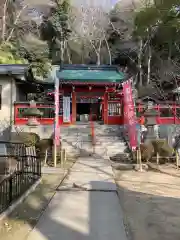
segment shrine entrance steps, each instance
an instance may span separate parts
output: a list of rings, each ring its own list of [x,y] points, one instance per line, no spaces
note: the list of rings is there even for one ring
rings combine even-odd
[[[95,145],[93,146],[92,142],[92,138],[91,131],[92,133],[91,124],[87,123],[83,124],[78,124],[74,126],[65,127],[61,127],[61,131],[62,147],[66,149],[67,155],[74,157],[78,157],[95,155],[99,156],[114,157],[127,151],[127,147],[124,140],[123,135],[123,126],[102,125],[95,122],[94,125],[94,133]]]

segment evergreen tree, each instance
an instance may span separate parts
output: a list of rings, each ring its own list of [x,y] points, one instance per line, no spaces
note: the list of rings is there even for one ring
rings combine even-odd
[[[70,5],[68,0],[65,0],[61,3],[58,2],[56,7],[49,18],[44,18],[43,22],[41,26],[41,35],[43,39],[47,41],[49,48],[49,56],[53,63],[59,63],[63,61],[64,57],[65,48],[67,48],[67,41],[71,33],[71,31],[68,25],[68,22]]]

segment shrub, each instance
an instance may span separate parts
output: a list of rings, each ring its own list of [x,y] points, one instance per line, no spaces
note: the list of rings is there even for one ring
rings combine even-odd
[[[21,133],[12,134],[12,139],[11,137],[12,142],[21,142],[25,144],[27,146],[25,147],[35,146],[38,141],[39,143],[40,139],[40,138],[38,134],[34,133],[24,132],[19,132]]]
[[[152,140],[151,142],[154,148],[154,150],[155,154],[160,152],[160,151],[164,144],[165,146],[166,144],[166,140],[162,139],[158,139],[156,140]]]
[[[150,141],[149,143],[143,144],[140,145],[140,146],[142,161],[149,161],[152,157],[154,153],[154,149],[152,144],[151,143]]]
[[[47,148],[51,148],[53,145],[53,140],[51,139],[42,139],[37,142],[36,143],[36,147],[40,150],[44,150],[44,152]]]
[[[174,149],[171,147],[169,145],[167,141],[168,140],[160,139],[156,139],[158,140],[153,140],[152,143],[153,146],[155,151],[154,152],[155,157],[157,154],[158,153],[160,157],[159,161],[160,163],[164,163],[170,158],[168,157],[172,157],[174,153]]]

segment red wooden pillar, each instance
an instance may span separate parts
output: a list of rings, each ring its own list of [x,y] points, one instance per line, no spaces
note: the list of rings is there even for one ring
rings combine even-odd
[[[72,95],[72,124],[75,124],[76,122],[76,94],[73,90]]]
[[[108,94],[109,93],[105,92],[104,97],[104,109],[103,114],[104,114],[103,118],[104,120],[104,124],[108,124]]]

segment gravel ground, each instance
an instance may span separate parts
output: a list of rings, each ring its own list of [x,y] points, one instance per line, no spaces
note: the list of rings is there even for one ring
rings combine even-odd
[[[129,234],[129,239],[136,240],[161,240],[159,239],[168,240],[180,240],[180,179],[179,174],[176,176],[172,176],[169,174],[160,173],[156,172],[141,172],[143,173],[132,171],[115,171],[116,181],[117,181],[120,200],[124,213],[124,218],[125,224]]]

